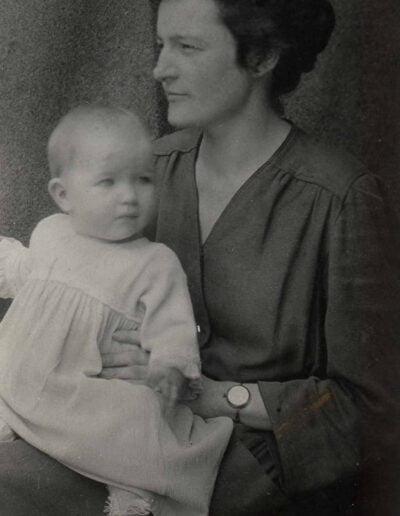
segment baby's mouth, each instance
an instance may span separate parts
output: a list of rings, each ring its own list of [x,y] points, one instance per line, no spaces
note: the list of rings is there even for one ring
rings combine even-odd
[[[138,213],[131,213],[133,214],[127,213],[129,214],[123,214],[118,216],[117,219],[136,219],[140,216],[139,215]]]

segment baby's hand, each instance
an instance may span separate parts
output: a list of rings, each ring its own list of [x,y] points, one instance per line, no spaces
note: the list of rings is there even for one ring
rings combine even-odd
[[[149,366],[146,384],[157,392],[161,393],[166,403],[166,408],[172,408],[177,402],[181,396],[185,385],[185,378],[179,369],[154,363]]]

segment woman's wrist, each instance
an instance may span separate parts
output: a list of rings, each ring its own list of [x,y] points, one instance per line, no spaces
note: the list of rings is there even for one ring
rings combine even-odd
[[[212,398],[212,412],[216,415],[229,417],[234,420],[238,417],[241,423],[252,428],[263,430],[272,430],[272,426],[271,421],[261,395],[258,384],[254,383],[247,383],[241,384],[250,392],[250,398],[248,403],[244,407],[239,409],[232,407],[228,401],[227,396],[229,389],[239,384],[238,382],[226,381],[211,381],[211,388],[206,395]]]
[[[228,402],[226,396],[229,389],[238,384],[230,381],[215,381],[216,397],[215,395],[216,410],[218,410],[218,415],[228,417],[235,419],[236,413],[237,413],[236,409],[231,406]]]
[[[207,416],[212,417],[225,416],[234,419],[235,411],[232,407],[230,407],[226,400],[225,395],[229,388],[236,384],[230,381],[216,381],[203,376],[203,382],[204,390],[200,397],[200,401],[204,407],[206,407],[208,412]],[[200,413],[199,415],[204,415]]]

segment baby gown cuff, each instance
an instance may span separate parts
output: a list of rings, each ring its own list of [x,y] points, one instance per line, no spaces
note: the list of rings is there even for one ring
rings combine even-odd
[[[152,363],[158,363],[164,365],[164,366],[178,369],[186,379],[182,400],[187,401],[196,399],[203,391],[201,373],[200,363],[192,359],[189,363],[186,359],[179,359],[173,355],[165,356],[167,355],[155,357],[152,352],[150,359],[150,368]]]

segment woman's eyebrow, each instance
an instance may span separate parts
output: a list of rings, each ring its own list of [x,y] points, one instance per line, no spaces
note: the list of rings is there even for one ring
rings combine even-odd
[[[200,44],[204,44],[205,43],[204,38],[201,37],[196,35],[191,34],[179,33],[181,34],[176,34],[163,38],[161,36],[157,36],[157,42],[160,43],[164,42],[164,41],[168,40],[174,43],[179,42],[183,41],[181,40],[189,41]]]

